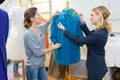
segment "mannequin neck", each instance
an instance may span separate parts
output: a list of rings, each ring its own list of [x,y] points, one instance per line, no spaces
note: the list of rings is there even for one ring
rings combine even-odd
[[[19,0],[18,3],[19,6],[24,8],[28,8],[29,4],[29,1],[28,0],[24,1],[26,0],[21,1],[23,0]]]

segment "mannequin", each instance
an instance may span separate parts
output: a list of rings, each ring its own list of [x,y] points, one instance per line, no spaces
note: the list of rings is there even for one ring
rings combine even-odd
[[[53,44],[60,43],[62,44],[62,48],[58,49],[54,51],[54,56],[53,54],[51,55],[49,67],[48,72],[49,75],[57,79],[58,80],[58,79],[62,79],[65,78],[65,80],[66,80],[67,76],[68,76],[69,80],[70,78],[69,76],[71,76],[71,70],[69,69],[69,65],[79,62],[80,58],[80,50],[79,46],[78,46],[74,44],[70,41],[68,39],[67,40],[65,36],[63,36],[59,30],[57,24],[60,22],[65,24],[63,25],[67,25],[67,28],[71,30],[70,31],[74,33],[74,35],[76,35],[78,37],[82,37],[83,35],[81,30],[79,26],[80,26],[80,20],[78,16],[74,10],[70,8],[65,8],[67,9],[63,9],[62,12],[59,13],[53,20],[51,26],[51,34],[50,38],[53,43]],[[76,24],[74,25],[70,24],[72,23]],[[68,26],[73,26],[71,27]],[[68,45],[70,46],[67,46]]]
[[[24,60],[25,58],[25,53],[23,39],[23,35],[25,28],[23,27],[24,13],[25,9],[28,8],[29,4],[29,0],[18,0],[18,6],[14,7],[11,8],[9,12],[9,16],[12,21],[12,26],[10,31],[8,40],[7,45],[8,58],[14,61],[15,63],[13,67],[14,77],[20,77],[20,74],[18,72],[18,64],[20,60]]]

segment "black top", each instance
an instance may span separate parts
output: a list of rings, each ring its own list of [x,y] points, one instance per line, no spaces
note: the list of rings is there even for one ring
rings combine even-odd
[[[79,45],[83,45],[86,44],[87,46],[87,51],[88,49],[87,54],[87,60],[86,65],[87,63],[88,72],[92,74],[92,73],[100,75],[104,75],[107,71],[107,69],[105,61],[105,50],[104,48],[107,41],[108,36],[108,32],[105,30],[107,29],[105,29],[90,31],[89,30],[86,25],[87,24],[83,24],[82,26],[81,24],[81,27],[84,32],[86,36],[87,37],[78,38],[72,35],[69,31],[65,30],[63,31],[65,36],[69,38],[71,40]]]

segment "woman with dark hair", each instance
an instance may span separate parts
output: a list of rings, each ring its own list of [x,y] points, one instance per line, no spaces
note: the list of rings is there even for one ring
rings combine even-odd
[[[37,27],[38,22],[40,22],[41,18],[41,17],[37,9],[38,8],[32,7],[28,9],[27,9],[24,14],[24,26],[27,30],[25,31],[24,38],[24,42],[27,59],[26,64],[26,76],[27,80],[48,80],[47,74],[44,66],[45,58],[45,54],[51,51],[60,47],[60,44],[56,44],[49,48],[45,49],[43,48],[45,47],[44,42],[44,35],[47,30],[48,26],[52,19],[57,13],[56,13],[52,16],[50,18],[47,22],[42,25],[41,25]]]
[[[88,72],[88,80],[102,80],[102,79],[105,75],[107,71],[107,69],[105,61],[105,51],[104,47],[105,47],[107,41],[108,35],[111,31],[111,27],[107,20],[110,14],[110,13],[106,7],[102,6],[98,6],[98,7],[93,8],[91,13],[91,17],[90,19],[92,24],[95,25],[96,28],[92,31],[89,31],[88,27],[87,26],[84,21],[83,16],[84,15],[80,15],[80,18],[83,24],[80,26],[86,35],[86,37],[78,38],[74,36],[68,31],[67,31],[63,25],[59,23],[58,26],[61,30],[63,30],[64,35],[71,40],[79,45],[83,45],[86,44],[88,49],[87,59],[86,63]]]

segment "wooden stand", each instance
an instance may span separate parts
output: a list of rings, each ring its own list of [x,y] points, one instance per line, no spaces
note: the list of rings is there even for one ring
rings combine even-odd
[[[24,60],[17,60],[21,62],[19,63],[22,63],[22,77],[18,78],[15,80],[20,80],[22,78],[22,80],[25,80],[25,69]],[[16,59],[15,61],[17,61]]]
[[[71,71],[72,73],[71,68],[71,66],[69,64],[69,69],[67,73],[66,71],[66,79],[64,80],[74,80],[76,79],[72,76]]]
[[[66,8],[69,8],[69,1],[66,1]]]
[[[25,80],[25,69],[24,60],[21,60],[22,66],[22,76],[23,80]]]

